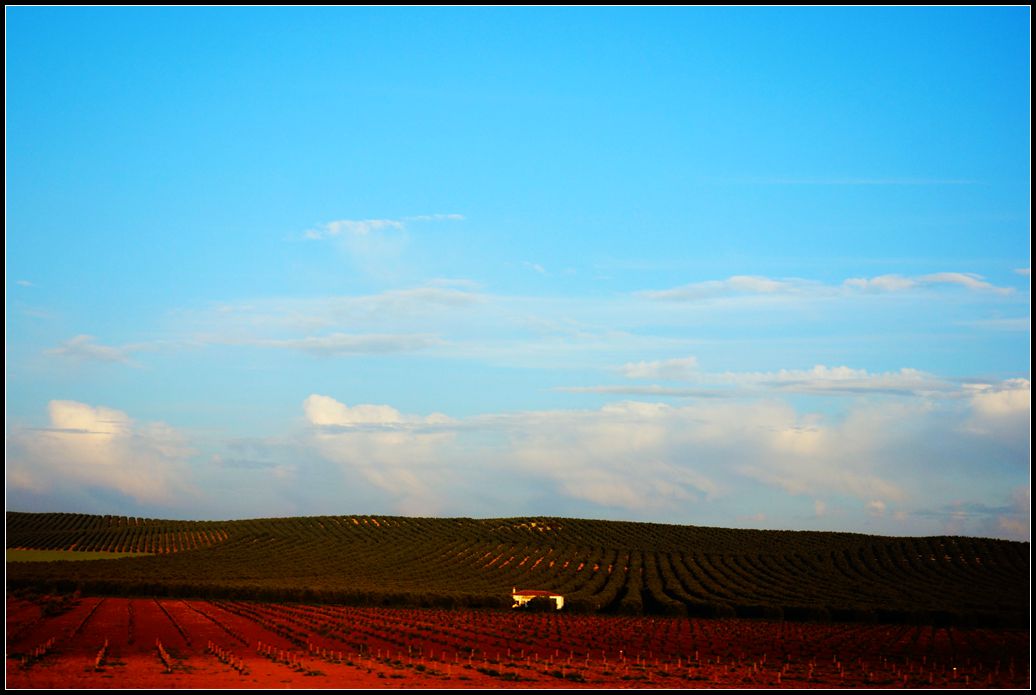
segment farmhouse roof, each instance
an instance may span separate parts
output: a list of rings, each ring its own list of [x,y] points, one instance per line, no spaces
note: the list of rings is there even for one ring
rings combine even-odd
[[[532,596],[545,596],[547,597],[561,595],[556,592],[540,590],[513,589],[513,595]]]

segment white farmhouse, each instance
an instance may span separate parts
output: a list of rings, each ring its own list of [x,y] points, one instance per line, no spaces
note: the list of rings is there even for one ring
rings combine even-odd
[[[512,587],[512,596],[515,603],[511,608],[518,608],[523,606],[535,598],[547,598],[555,602],[557,610],[561,610],[564,604],[564,596],[554,592],[541,590],[517,589]]]

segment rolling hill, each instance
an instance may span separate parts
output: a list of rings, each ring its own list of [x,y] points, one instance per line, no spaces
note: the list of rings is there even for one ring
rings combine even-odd
[[[7,512],[7,548],[154,553],[150,556],[93,562],[20,562],[7,564],[7,590],[64,591],[121,595],[162,595],[382,605],[509,607],[511,587],[549,589],[565,594],[567,610],[603,613],[759,617],[811,620],[859,620],[1006,625],[1029,624],[1030,544],[970,537],[885,537],[846,533],[744,530],[675,525],[556,518],[452,519],[379,516],[331,516],[229,521],[178,521],[75,514]]]

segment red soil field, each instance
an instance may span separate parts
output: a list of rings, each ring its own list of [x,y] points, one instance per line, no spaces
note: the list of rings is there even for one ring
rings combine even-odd
[[[785,688],[822,687],[1029,688],[1029,633],[1025,630],[917,626],[598,616],[490,611],[366,608],[166,599],[83,597],[74,602],[7,598],[7,688],[454,688],[689,687]]]

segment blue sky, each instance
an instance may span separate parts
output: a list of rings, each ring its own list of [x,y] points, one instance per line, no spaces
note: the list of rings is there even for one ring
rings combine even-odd
[[[6,488],[7,508],[207,518],[357,513],[469,516],[556,515],[731,526],[1029,538],[1030,379],[1029,8],[249,8],[18,8],[7,8]]]

